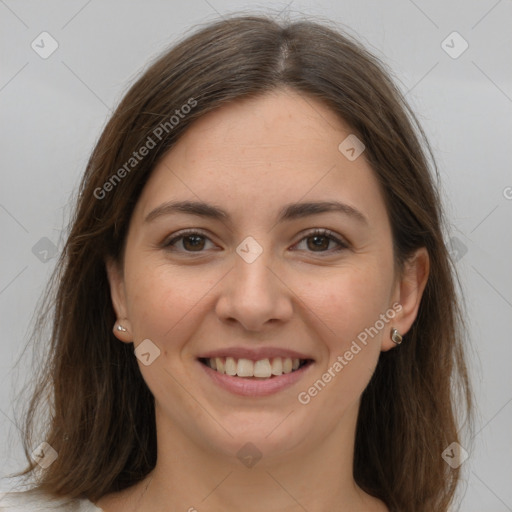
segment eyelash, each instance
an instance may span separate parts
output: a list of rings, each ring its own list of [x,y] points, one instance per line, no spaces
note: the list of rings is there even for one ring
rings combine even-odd
[[[330,254],[334,252],[338,252],[349,248],[349,244],[332,233],[330,230],[322,228],[318,228],[307,234],[297,242],[297,244],[309,238],[317,236],[325,237],[331,241],[333,241],[338,244],[338,248],[333,250],[319,251],[311,251],[309,252],[321,254],[324,253]],[[175,250],[172,247],[176,242],[190,236],[196,235],[209,240],[209,238],[206,234],[199,230],[193,229],[181,231],[178,235],[163,243],[163,248],[171,251]],[[184,250],[183,252],[190,254],[198,253],[199,254],[205,251],[190,251]]]

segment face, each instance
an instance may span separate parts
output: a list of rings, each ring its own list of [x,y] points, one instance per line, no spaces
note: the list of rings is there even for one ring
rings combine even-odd
[[[395,274],[391,230],[383,198],[373,172],[363,154],[354,160],[337,148],[352,130],[322,103],[289,90],[280,90],[258,98],[234,102],[200,118],[155,168],[136,205],[129,228],[123,265],[107,264],[114,306],[127,333],[114,332],[122,341],[134,343],[146,356],[137,360],[143,377],[154,396],[159,420],[204,449],[234,455],[249,439],[264,453],[278,454],[310,448],[343,424],[343,418],[356,415],[360,397],[374,370],[381,351],[395,347],[389,337],[392,326],[406,333],[415,315],[417,282]]]

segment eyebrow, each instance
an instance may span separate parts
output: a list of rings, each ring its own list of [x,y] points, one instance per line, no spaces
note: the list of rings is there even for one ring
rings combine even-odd
[[[344,203],[336,201],[321,201],[319,202],[313,202],[291,203],[283,207],[278,214],[277,222],[290,221],[292,220],[334,211],[345,215],[367,225],[369,224],[367,219],[360,211],[353,207]],[[170,201],[162,204],[151,211],[145,218],[145,222],[150,222],[161,216],[182,213],[204,217],[222,221],[230,221],[231,217],[229,213],[218,207],[204,202],[187,200],[185,201]]]

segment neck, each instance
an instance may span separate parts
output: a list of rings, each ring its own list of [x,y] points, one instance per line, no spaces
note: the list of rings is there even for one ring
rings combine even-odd
[[[156,408],[158,450],[156,467],[137,488],[140,505],[136,508],[152,512],[179,510],[191,512],[226,511],[243,510],[247,512],[255,512],[263,510],[270,512],[338,511],[342,512],[379,511],[387,510],[381,502],[371,497],[358,488],[353,479],[352,470],[354,441],[358,407],[358,402],[345,415],[332,432],[321,440],[304,441],[300,446],[285,453],[272,454],[271,443],[262,448],[262,457],[256,463],[250,448],[242,451],[242,456],[228,456],[219,448],[205,449],[169,421],[161,409]]]

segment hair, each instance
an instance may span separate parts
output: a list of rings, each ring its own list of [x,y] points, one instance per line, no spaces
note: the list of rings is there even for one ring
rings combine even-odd
[[[130,344],[118,342],[111,329],[116,320],[105,265],[107,257],[122,262],[125,241],[132,211],[155,165],[198,118],[235,100],[260,96],[285,87],[322,102],[346,122],[366,146],[364,154],[380,184],[391,223],[395,261],[400,269],[417,248],[426,247],[430,260],[430,272],[417,317],[400,348],[381,353],[375,372],[362,395],[356,433],[353,473],[357,485],[382,501],[394,512],[445,512],[455,496],[461,468],[453,469],[440,457],[444,449],[459,438],[459,411],[463,411],[470,423],[473,400],[464,353],[464,317],[456,286],[459,281],[444,240],[445,219],[437,186],[439,175],[426,135],[384,64],[353,37],[326,23],[304,20],[285,22],[263,15],[238,15],[202,26],[154,60],[130,88],[107,123],[89,159],[80,187],[69,234],[46,293],[46,302],[35,328],[47,349],[45,364],[40,365],[23,419],[23,445],[29,466],[15,476],[34,475],[39,471],[30,453],[42,438],[58,452],[58,458],[37,476],[37,490],[53,495],[94,500],[136,484],[155,467],[157,450],[154,399],[142,377]],[[133,162],[133,153],[150,139],[156,143],[145,157]],[[49,333],[41,335],[45,322],[52,327]],[[170,118],[187,112],[170,126]],[[42,432],[35,431],[40,416]]]

